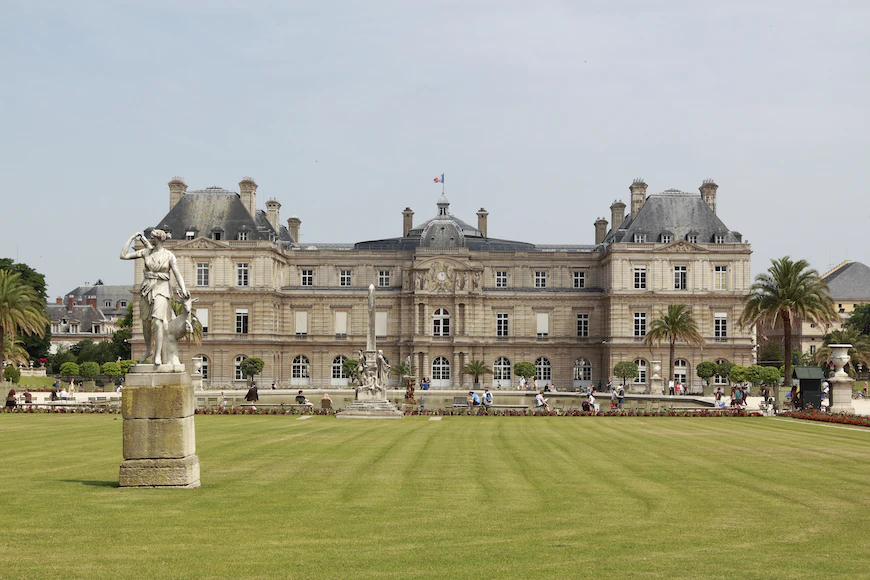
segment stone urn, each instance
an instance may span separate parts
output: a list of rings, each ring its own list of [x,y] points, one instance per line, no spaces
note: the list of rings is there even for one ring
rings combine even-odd
[[[848,378],[848,373],[844,369],[851,359],[847,351],[853,346],[850,344],[832,344],[828,346],[831,350],[830,360],[834,365],[835,370],[834,377],[839,378]]]

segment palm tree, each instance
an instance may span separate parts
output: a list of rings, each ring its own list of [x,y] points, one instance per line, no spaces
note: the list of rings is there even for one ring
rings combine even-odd
[[[674,380],[675,345],[678,340],[690,344],[697,344],[703,346],[705,342],[699,331],[697,324],[687,306],[683,304],[670,304],[666,313],[662,313],[660,318],[651,322],[649,330],[644,339],[644,343],[648,346],[659,346],[663,342],[669,342],[669,380]]]
[[[8,270],[0,270],[0,367],[5,359],[6,355],[7,335],[13,337],[12,342],[14,346],[14,337],[20,333],[43,337],[50,321],[45,311],[45,305],[34,288],[20,280],[20,273]]]
[[[815,269],[811,269],[805,260],[792,261],[788,255],[778,260],[774,259],[768,272],[757,275],[746,299],[744,310],[738,322],[744,328],[759,325],[763,329],[781,324],[783,328],[783,346],[785,362],[784,374],[786,385],[790,385],[792,378],[792,324],[799,320],[819,324],[826,327],[840,319],[828,292],[828,288]],[[775,394],[778,399],[778,383],[775,387]]]
[[[14,364],[26,364],[29,358],[29,354],[25,349],[21,340],[15,336],[7,334],[4,337],[3,351],[7,361],[14,365]]]
[[[477,360],[472,360],[462,368],[462,373],[472,375],[474,378],[474,382],[476,385],[479,381],[479,377],[492,372],[490,368],[486,366],[484,362]]]
[[[826,363],[832,354],[829,345],[834,344],[851,344],[852,346],[848,352],[853,368],[857,369],[858,365],[870,366],[870,336],[861,333],[853,328],[846,328],[839,330],[834,330],[825,336],[822,346],[815,352],[815,361],[820,364]]]

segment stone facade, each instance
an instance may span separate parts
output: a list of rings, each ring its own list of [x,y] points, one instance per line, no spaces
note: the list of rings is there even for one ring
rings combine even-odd
[[[635,382],[641,391],[650,383],[652,360],[668,361],[667,345],[651,350],[642,343],[642,332],[672,302],[689,304],[707,342],[705,348],[678,346],[676,356],[685,362],[686,380],[699,385],[694,366],[703,360],[726,360],[739,364],[751,364],[753,336],[736,326],[750,282],[750,248],[737,232],[727,230],[715,215],[715,184],[705,182],[706,196],[672,190],[646,196],[646,183],[632,183],[632,212],[624,216],[625,204],[617,201],[612,208],[613,229],[600,217],[587,233],[597,243],[586,245],[541,245],[486,237],[488,211],[480,209],[476,228],[449,214],[449,201],[442,195],[433,218],[413,227],[413,210],[402,210],[402,237],[349,244],[298,243],[300,219],[293,217],[280,227],[277,202],[251,216],[246,207],[256,207],[256,184],[248,178],[239,185],[245,196],[217,188],[178,195],[179,181],[171,182],[170,212],[156,225],[174,235],[165,245],[175,254],[205,330],[202,346],[184,346],[183,357],[203,356],[206,385],[244,387],[244,379],[236,374],[236,362],[247,355],[262,358],[266,364],[258,383],[297,387],[346,386],[339,357],[353,358],[366,342],[368,285],[377,287],[377,343],[392,364],[411,358],[414,375],[430,378],[433,387],[471,388],[473,378],[460,372],[469,361],[481,360],[494,372],[481,379],[481,386],[515,388],[514,363],[524,361],[538,364],[540,388],[549,381],[561,389],[605,382],[619,360],[641,360],[647,368]],[[144,352],[138,310],[134,314],[133,358]],[[135,283],[142,281],[142,261],[136,261]]]

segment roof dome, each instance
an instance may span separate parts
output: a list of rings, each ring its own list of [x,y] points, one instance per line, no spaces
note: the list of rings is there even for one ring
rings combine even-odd
[[[430,221],[421,234],[420,247],[445,249],[465,247],[466,243],[465,238],[459,226],[451,219],[436,219]]]

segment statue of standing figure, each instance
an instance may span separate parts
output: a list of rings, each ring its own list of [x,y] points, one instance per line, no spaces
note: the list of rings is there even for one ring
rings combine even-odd
[[[389,373],[391,366],[387,363],[382,350],[377,350],[377,382],[382,388],[386,388]]]

